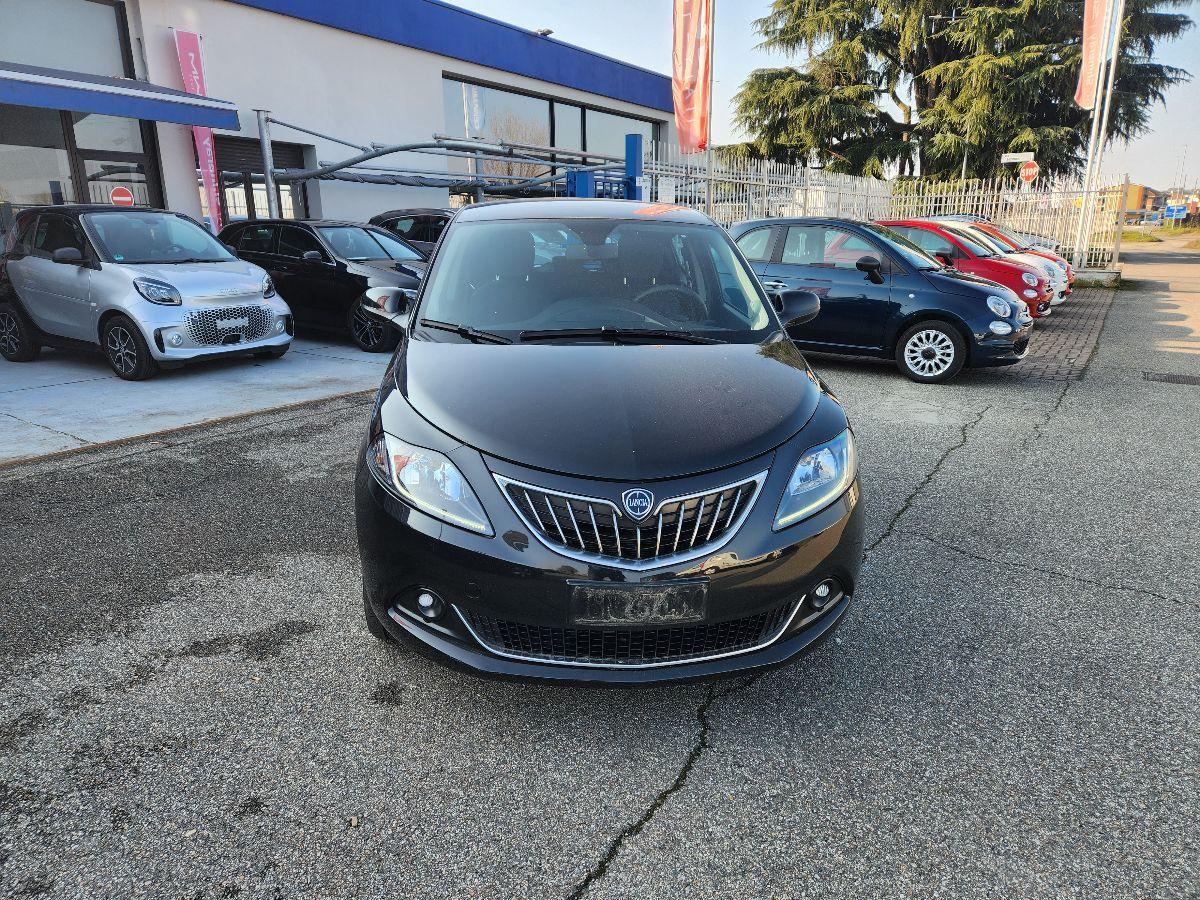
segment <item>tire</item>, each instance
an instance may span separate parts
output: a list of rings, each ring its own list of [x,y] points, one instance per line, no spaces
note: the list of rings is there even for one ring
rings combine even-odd
[[[928,320],[915,324],[903,333],[896,345],[895,358],[900,371],[913,381],[924,383],[940,383],[954,377],[964,366],[966,359],[966,347],[964,339],[952,324],[935,320]]]
[[[41,348],[35,337],[33,328],[22,311],[10,302],[1,302],[0,307],[0,354],[7,360],[13,362],[26,362],[34,360],[38,355]]]
[[[287,353],[290,348],[290,343],[281,346],[255,352],[254,356],[257,358],[277,360],[281,358]]]
[[[373,318],[362,309],[360,303],[356,302],[350,308],[347,320],[349,333],[353,341],[364,351],[373,353],[390,352],[395,349],[399,341],[399,334],[390,326]]]
[[[364,602],[364,615],[368,631],[376,638],[386,643],[397,643],[396,639],[387,631],[376,615],[364,590],[363,600]]]
[[[123,380],[137,381],[149,378],[158,371],[159,366],[150,353],[148,346],[139,329],[129,318],[123,315],[116,315],[106,321],[101,329],[101,347],[113,370]]]

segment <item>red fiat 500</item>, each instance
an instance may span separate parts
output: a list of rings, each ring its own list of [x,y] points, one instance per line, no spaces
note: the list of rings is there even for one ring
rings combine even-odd
[[[1010,289],[1026,301],[1033,316],[1040,317],[1049,311],[1052,298],[1051,286],[1045,276],[1030,266],[1002,258],[958,229],[952,230],[936,222],[920,220],[892,220],[878,223],[893,229],[929,253],[956,269],[994,281]]]
[[[1026,243],[1016,232],[1002,225],[990,222],[973,222],[968,224],[973,228],[983,231],[1006,246],[1023,253],[1034,255],[1050,260],[1067,272],[1067,286],[1066,295],[1072,293],[1073,285],[1075,278],[1075,272],[1068,260],[1048,249]],[[1055,298],[1054,306],[1063,301],[1059,298]]]

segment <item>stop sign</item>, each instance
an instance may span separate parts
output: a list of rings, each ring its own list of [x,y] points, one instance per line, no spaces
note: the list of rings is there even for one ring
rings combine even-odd
[[[113,205],[118,206],[129,207],[135,205],[135,198],[132,192],[129,188],[122,186],[116,186],[111,189],[109,195],[110,201]]]
[[[1033,182],[1038,176],[1040,172],[1040,168],[1035,161],[1030,160],[1023,163],[1019,169],[1019,176],[1021,180],[1027,183]]]

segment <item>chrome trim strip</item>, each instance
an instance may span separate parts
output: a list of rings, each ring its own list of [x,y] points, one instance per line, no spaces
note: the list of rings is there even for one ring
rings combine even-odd
[[[534,490],[545,494],[608,507],[612,510],[618,555],[621,551],[617,516],[621,513],[614,502],[605,498],[591,497],[549,489],[493,473],[493,477],[510,506],[543,546],[555,553],[582,562],[638,571],[674,565],[713,553],[729,542],[738,532],[757,501],[767,477],[769,469],[755,475],[720,486],[660,501],[656,509],[657,514],[670,504],[680,503],[680,521],[678,531],[682,528],[682,506],[688,500],[737,488],[739,498],[747,484],[754,482],[753,492],[737,518],[728,525],[723,535],[715,542],[664,556],[645,560],[629,559],[554,545],[541,534],[542,530],[533,526],[528,518],[509,494],[506,487],[513,485],[524,490]],[[730,520],[737,507],[735,502],[730,509]]]
[[[644,663],[615,664],[551,659],[543,657],[521,655],[495,648],[484,641],[471,625],[466,615],[453,602],[451,606],[471,635],[484,650],[497,656],[520,661],[549,665],[583,668],[601,668],[618,670],[660,668],[671,666],[682,666],[752,653],[764,649],[777,641],[788,630],[808,595],[802,595],[795,603],[792,609],[776,632],[760,643],[746,648],[702,656]]]

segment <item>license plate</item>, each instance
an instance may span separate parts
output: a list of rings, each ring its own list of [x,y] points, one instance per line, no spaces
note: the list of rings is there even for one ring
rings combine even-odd
[[[662,584],[642,585],[619,584],[604,582],[571,582],[571,623],[576,625],[595,626],[617,626],[654,624],[669,625],[693,623],[704,620],[706,612],[707,580],[679,580]]]
[[[239,317],[241,318],[217,319],[216,326],[218,330],[243,329],[249,326],[249,317]]]

